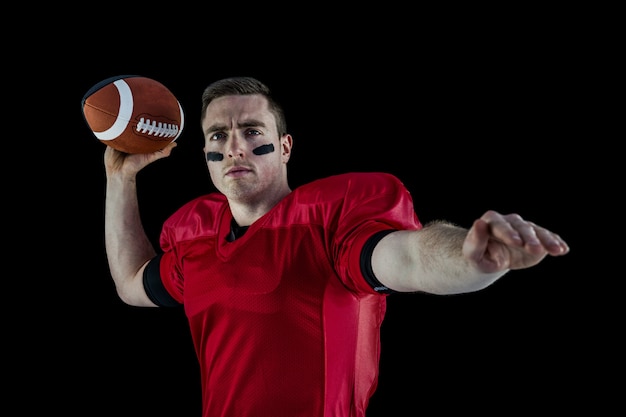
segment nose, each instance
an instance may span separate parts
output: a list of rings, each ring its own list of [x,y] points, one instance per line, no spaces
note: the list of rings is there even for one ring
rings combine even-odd
[[[235,133],[231,135],[227,144],[227,150],[226,155],[227,153],[228,158],[244,158],[245,152],[244,145],[245,147],[245,141],[239,134],[235,132]]]

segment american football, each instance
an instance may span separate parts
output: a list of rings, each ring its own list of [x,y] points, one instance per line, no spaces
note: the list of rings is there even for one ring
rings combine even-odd
[[[108,78],[96,84],[87,91],[82,100],[82,112],[85,120],[96,138],[106,145],[127,153],[149,153],[157,151],[179,138],[183,130],[184,122],[184,111],[176,96],[161,83],[153,79],[137,75],[122,75]]]

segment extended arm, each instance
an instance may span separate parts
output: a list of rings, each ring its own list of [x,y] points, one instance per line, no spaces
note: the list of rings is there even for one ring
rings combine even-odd
[[[494,211],[488,211],[481,218],[476,220],[469,230],[444,222],[434,222],[417,231],[399,231],[391,233],[382,239],[375,248],[372,257],[372,267],[375,275],[382,284],[394,290],[406,292],[421,291],[436,294],[452,294],[476,291],[487,287],[510,270],[527,268],[536,265],[548,255],[555,256],[563,255],[569,252],[569,247],[559,236],[522,218],[516,214],[503,215]]]
[[[146,263],[156,255],[156,251],[144,231],[139,212],[136,184],[136,173],[151,162],[170,155],[171,149],[177,145],[173,143],[163,150],[150,154],[129,155],[107,147],[104,154],[105,169],[107,177],[105,207],[105,244],[110,272],[115,284],[118,295],[125,303],[136,306],[155,306],[147,296],[143,286],[142,276]]]

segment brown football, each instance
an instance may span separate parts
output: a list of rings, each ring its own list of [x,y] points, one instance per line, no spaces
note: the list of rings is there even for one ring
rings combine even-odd
[[[182,106],[175,95],[161,83],[153,79],[136,75],[122,75],[108,78],[96,84],[86,92],[82,100],[82,110],[84,118],[95,137],[103,143],[116,149],[128,153],[150,153],[162,149],[181,135],[184,124],[184,114]]]

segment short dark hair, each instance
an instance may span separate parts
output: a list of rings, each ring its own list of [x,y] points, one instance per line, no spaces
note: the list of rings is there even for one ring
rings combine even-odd
[[[274,115],[279,136],[281,136],[287,133],[287,127],[283,108],[274,98],[271,91],[268,86],[255,78],[242,76],[243,77],[232,77],[219,80],[212,83],[206,87],[202,95],[201,121],[204,121],[207,108],[214,99],[225,96],[234,95],[251,95],[258,94],[263,96],[267,99],[270,112]]]

